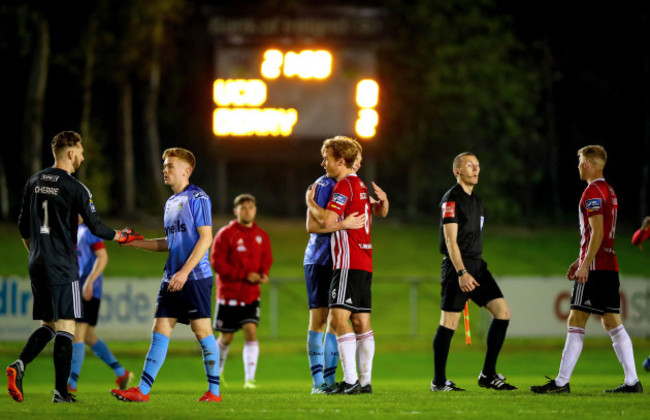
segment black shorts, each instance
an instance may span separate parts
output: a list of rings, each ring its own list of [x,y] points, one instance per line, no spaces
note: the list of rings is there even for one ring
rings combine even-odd
[[[169,282],[162,281],[158,296],[154,318],[175,318],[179,323],[186,324],[192,319],[211,318],[211,311],[212,289],[213,281],[212,277],[202,279],[188,280],[180,291],[176,292],[171,292],[168,290]]]
[[[329,308],[341,308],[346,309],[354,313],[371,313],[371,293],[372,273],[364,270],[342,269],[334,269],[330,287],[329,298]]]
[[[309,308],[309,309],[320,308],[327,308],[329,301],[329,291],[332,278],[332,268],[331,264],[322,265],[314,264],[304,265],[305,278]]]
[[[97,324],[101,300],[93,297],[90,301],[82,300],[83,310],[83,316],[75,321],[77,322],[86,323],[91,326],[95,327]]]
[[[470,292],[465,292],[461,291],[456,269],[450,259],[446,257],[442,261],[441,278],[442,287],[441,290],[441,310],[448,312],[461,312],[468,298],[474,301],[478,306],[482,307],[491,301],[498,298],[503,298],[503,295],[498,285],[492,275],[487,268],[487,263],[481,259],[463,259],[465,268],[475,279],[480,285]]]
[[[78,273],[66,273],[65,269],[57,266],[36,264],[30,264],[29,267],[33,297],[33,319],[47,322],[70,319],[72,320],[83,316],[80,289],[78,277]],[[66,283],[65,278],[73,280]]]
[[[222,303],[217,303],[214,317],[213,328],[214,330],[222,332],[235,332],[242,328],[243,325],[249,323],[258,324],[259,320],[260,310],[259,301],[255,301],[252,303],[243,305],[230,305]]]
[[[620,296],[619,292],[620,284],[618,271],[590,271],[588,277],[588,282],[581,284],[575,281],[571,296],[571,308],[585,312],[601,315],[608,313],[620,313]]]

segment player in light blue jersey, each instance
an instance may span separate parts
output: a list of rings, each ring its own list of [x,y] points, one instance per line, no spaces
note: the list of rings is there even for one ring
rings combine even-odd
[[[189,324],[202,348],[203,360],[208,383],[208,390],[198,401],[217,402],[222,400],[219,389],[219,351],[211,326],[212,274],[208,258],[208,251],[212,241],[211,202],[207,194],[188,182],[197,161],[190,151],[180,148],[170,148],[163,153],[163,172],[165,184],[171,187],[174,193],[165,203],[164,214],[165,238],[148,239],[133,241],[128,245],[151,251],[169,252],[158,297],[150,349],[147,354],[139,386],[124,391],[114,389],[110,392],[121,401],[147,402],[154,380],[164,361],[169,343],[169,338],[177,322]]]
[[[311,394],[324,394],[335,386],[335,375],[338,364],[339,354],[336,336],[327,324],[329,311],[328,307],[330,282],[332,278],[331,237],[331,232],[348,228],[354,229],[363,226],[365,218],[356,214],[350,215],[338,226],[328,229],[322,228],[314,219],[311,213],[307,210],[306,227],[310,234],[310,238],[306,248],[303,262],[310,315],[307,342],[307,351],[313,384]],[[314,199],[320,207],[326,207],[332,197],[332,193],[336,180],[323,175],[313,184],[316,189]],[[358,159],[354,166],[355,172],[360,168],[361,158],[360,153]]]
[[[76,325],[72,349],[72,359],[70,375],[68,379],[68,391],[77,393],[77,383],[85,356],[85,345],[89,346],[96,356],[112,369],[116,376],[116,384],[121,389],[126,389],[134,374],[121,366],[108,347],[95,333],[98,317],[102,294],[102,288],[103,272],[108,262],[108,254],[102,239],[92,234],[79,215],[79,224],[77,232],[77,251],[79,267],[79,284],[82,290],[83,317],[76,320]]]

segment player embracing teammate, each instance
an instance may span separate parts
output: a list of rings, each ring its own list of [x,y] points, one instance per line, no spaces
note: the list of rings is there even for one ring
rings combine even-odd
[[[314,199],[316,188],[310,188],[306,195],[306,203],[311,214],[316,222],[325,229],[332,229],[348,216],[356,213],[365,216],[365,224],[357,229],[341,229],[332,233],[332,245],[333,273],[329,293],[330,325],[336,336],[344,377],[342,382],[327,393],[355,394],[372,392],[371,375],[375,347],[373,334],[370,323],[372,269],[371,216],[385,217],[390,209],[386,193],[373,183],[374,192],[379,200],[372,199],[366,186],[356,174],[355,164],[362,148],[355,140],[341,136],[325,140],[321,151],[323,158],[322,166],[326,169],[327,176],[336,180],[331,199],[325,207],[319,206]],[[356,359],[358,355],[359,374],[357,374]]]

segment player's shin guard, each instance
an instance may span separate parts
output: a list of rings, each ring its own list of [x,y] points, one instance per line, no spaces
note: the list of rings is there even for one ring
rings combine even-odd
[[[630,338],[623,325],[622,324],[608,331],[608,333],[612,340],[614,349],[619,361],[623,368],[625,376],[624,385],[634,385],[639,381],[636,370],[632,343]]]
[[[73,335],[65,331],[57,331],[54,344],[53,358],[55,370],[55,388],[60,394],[64,396],[68,395],[67,386],[67,382],[70,375],[72,354],[72,345]]]
[[[445,386],[447,381],[446,374],[446,365],[448,357],[451,341],[455,331],[440,325],[437,330],[434,336],[433,341],[434,365],[434,385],[439,386]]]
[[[149,394],[156,377],[165,360],[170,338],[162,334],[153,331],[151,344],[147,354],[141,379],[138,387],[141,393],[145,395]]]
[[[245,373],[245,381],[255,380],[255,375],[258,361],[259,353],[259,343],[260,342],[256,341],[245,342],[245,343],[242,355],[244,363]]]
[[[356,364],[356,339],[354,333],[348,333],[337,337],[339,351],[344,377],[343,379],[346,384],[355,384],[358,380]]]
[[[359,379],[361,386],[365,386],[371,383],[372,368],[375,350],[374,332],[371,330],[362,334],[356,335],[357,355],[359,366]]]
[[[123,376],[126,372],[125,370],[117,360],[108,347],[103,341],[98,339],[94,345],[90,347],[94,354],[99,358],[108,366],[112,369],[116,376]]]
[[[584,329],[577,327],[570,327],[569,326],[561,361],[558,375],[555,380],[555,384],[560,387],[561,387],[569,383],[572,373],[576,365],[582,350],[584,341]]]
[[[487,336],[487,346],[484,364],[482,372],[485,376],[490,377],[496,374],[496,366],[497,360],[506,336],[507,329],[509,324],[509,320],[493,319],[489,328]]]
[[[324,383],[323,368],[324,362],[323,339],[323,333],[309,330],[307,340],[307,350],[309,363],[314,387],[316,387]]]
[[[333,385],[336,381],[335,377],[339,359],[339,353],[337,340],[335,335],[331,333],[325,333],[324,350],[324,367],[323,372],[324,380],[327,385]]]
[[[219,349],[214,335],[210,334],[199,341],[202,351],[204,367],[208,383],[208,389],[213,395],[218,396],[220,395],[219,386],[220,381],[219,368]]]
[[[34,331],[27,341],[19,357],[25,366],[31,362],[55,336],[55,331],[47,325],[43,325]]]
[[[67,383],[69,388],[75,390],[77,389],[77,384],[80,374],[81,369],[85,356],[85,344],[82,342],[74,342],[72,345],[72,357],[70,375]]]

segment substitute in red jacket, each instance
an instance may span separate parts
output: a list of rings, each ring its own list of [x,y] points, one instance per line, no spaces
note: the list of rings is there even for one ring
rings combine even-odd
[[[220,370],[222,374],[229,347],[235,332],[241,328],[244,334],[245,343],[243,354],[245,373],[245,381],[244,388],[251,389],[256,388],[255,375],[259,352],[259,346],[256,333],[259,316],[259,303],[260,291],[259,284],[268,282],[272,258],[270,241],[266,232],[257,226],[255,219],[257,210],[255,197],[247,193],[236,197],[234,201],[234,213],[237,218],[218,231],[214,240],[210,257],[211,264],[216,273],[217,298],[213,329],[220,332],[217,342],[220,350]]]

